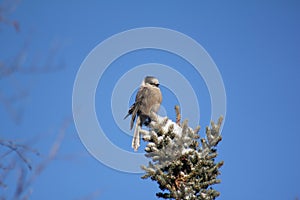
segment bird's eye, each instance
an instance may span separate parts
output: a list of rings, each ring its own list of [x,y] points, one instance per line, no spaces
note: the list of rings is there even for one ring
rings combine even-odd
[[[158,87],[160,85],[157,83],[149,83],[152,85]]]

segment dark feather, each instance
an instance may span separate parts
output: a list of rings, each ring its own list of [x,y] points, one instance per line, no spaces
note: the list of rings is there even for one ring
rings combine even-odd
[[[134,128],[133,127],[133,124],[135,120],[136,116],[138,116],[140,113],[140,107],[143,101],[145,96],[148,95],[149,91],[150,90],[146,87],[141,87],[138,92],[136,96],[135,102],[130,108],[127,115],[124,118],[124,119],[128,117],[129,115],[133,115],[132,116],[130,124],[130,129]],[[143,122],[142,123],[143,125]]]
[[[133,127],[133,124],[137,115],[138,115],[138,106],[136,106],[136,103],[134,107],[133,106],[132,116],[130,124],[130,131]]]

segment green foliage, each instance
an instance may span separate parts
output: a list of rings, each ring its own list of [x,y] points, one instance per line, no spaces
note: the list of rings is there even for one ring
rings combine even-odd
[[[166,199],[187,199],[192,200],[196,199],[205,200],[213,200],[221,194],[212,188],[212,185],[220,183],[220,180],[216,178],[220,173],[219,168],[223,165],[223,161],[217,163],[215,160],[217,153],[216,146],[222,139],[220,132],[220,128],[223,118],[220,117],[217,124],[211,122],[211,127],[206,127],[206,138],[200,138],[199,133],[200,127],[198,127],[194,130],[188,126],[187,120],[180,125],[177,124],[165,118],[161,119],[150,125],[150,131],[143,133],[143,140],[147,142],[147,145],[145,149],[146,152],[145,156],[152,159],[147,166],[142,166],[142,168],[146,173],[142,177],[143,179],[150,178],[158,183],[159,187],[162,191],[156,194],[158,197]],[[199,137],[200,141],[201,145],[199,145]]]

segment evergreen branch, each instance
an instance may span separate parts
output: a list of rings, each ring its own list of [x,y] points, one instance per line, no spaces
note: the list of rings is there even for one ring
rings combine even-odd
[[[147,142],[145,149],[145,156],[151,159],[148,165],[140,167],[146,172],[142,177],[143,179],[150,178],[158,183],[160,189],[168,192],[158,192],[156,195],[161,198],[168,199],[188,199],[213,200],[221,194],[215,190],[210,186],[221,182],[217,177],[220,173],[219,169],[224,163],[223,161],[216,163],[215,158],[217,157],[216,146],[222,139],[220,132],[220,128],[223,118],[220,117],[217,124],[211,121],[211,127],[206,127],[206,138],[201,138],[199,135],[200,126],[193,129],[188,126],[187,119],[181,124],[177,123],[180,116],[179,111],[179,107],[176,108],[176,122],[173,122],[167,118],[163,118],[159,116],[157,121],[149,123],[150,131],[143,131],[143,140]],[[200,138],[200,144],[198,140]]]

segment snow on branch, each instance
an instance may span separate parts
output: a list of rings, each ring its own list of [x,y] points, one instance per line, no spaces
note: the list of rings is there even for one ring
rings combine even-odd
[[[147,173],[141,177],[144,179],[150,178],[159,184],[159,188],[163,191],[156,194],[159,197],[166,199],[194,199],[209,200],[214,199],[220,195],[220,193],[212,188],[212,185],[220,183],[220,181],[217,177],[220,173],[219,168],[223,165],[224,161],[218,162],[214,162],[217,155],[216,145],[222,140],[220,133],[220,129],[223,118],[221,116],[217,123],[211,122],[211,127],[206,127],[206,138],[200,138],[199,132],[200,126],[193,129],[188,126],[187,120],[182,123],[178,122],[180,118],[179,108],[176,108],[176,114],[177,116],[176,123],[166,117],[162,117],[158,116],[158,120],[155,122],[151,122],[149,131],[142,130],[143,140],[147,142],[145,149],[146,153],[145,156],[151,159],[148,166],[142,166],[142,169]],[[163,192],[167,190],[169,192]]]

